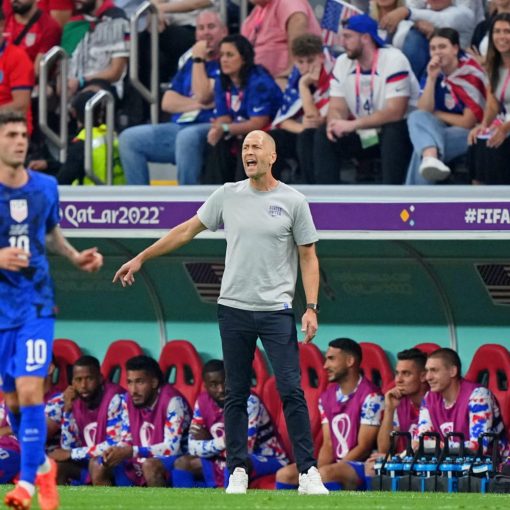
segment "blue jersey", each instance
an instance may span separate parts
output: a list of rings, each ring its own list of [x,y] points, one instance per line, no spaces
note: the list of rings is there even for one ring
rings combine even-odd
[[[453,90],[450,84],[445,81],[446,77],[442,72],[438,77],[436,81],[434,93],[434,110],[456,114],[463,114],[466,105],[463,101]],[[426,78],[424,78],[421,83],[421,91],[422,93],[425,86]]]
[[[281,90],[272,77],[265,69],[260,66],[254,66],[249,75],[244,89],[238,90],[232,83],[228,90],[224,90],[219,76],[216,80],[215,87],[215,112],[216,116],[220,116],[229,115],[233,122],[240,122],[258,116],[268,116],[273,119],[282,103],[282,94]]]
[[[48,316],[53,313],[54,301],[54,294],[45,247],[45,236],[59,223],[59,204],[57,182],[54,178],[28,170],[29,181],[21,188],[11,188],[0,184],[0,247],[16,247],[24,249],[31,254],[29,267],[17,272],[0,270],[0,330],[19,326],[24,322],[32,306],[37,306],[40,316]]]

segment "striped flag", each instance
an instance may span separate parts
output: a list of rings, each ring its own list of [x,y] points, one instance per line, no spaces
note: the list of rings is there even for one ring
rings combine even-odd
[[[347,2],[340,0],[326,0],[324,12],[321,22],[323,43],[328,46],[333,46],[339,44],[338,37],[340,32],[342,21],[347,19],[355,15],[364,13],[362,11]]]
[[[510,263],[506,264],[477,264],[476,267],[479,274],[494,304],[503,305],[510,305]]]
[[[185,262],[184,266],[194,285],[194,286],[202,301],[212,303],[216,303],[220,294],[221,282],[225,267],[224,262]]]

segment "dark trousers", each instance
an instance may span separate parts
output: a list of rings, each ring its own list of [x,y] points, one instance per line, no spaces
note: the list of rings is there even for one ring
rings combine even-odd
[[[273,312],[254,312],[218,305],[218,317],[226,375],[226,395],[224,412],[227,466],[231,473],[237,467],[244,467],[248,472],[247,432],[248,428],[247,411],[247,402],[250,392],[252,372],[252,366],[257,339],[260,338],[273,368],[279,393],[282,400],[284,413],[288,430],[299,472],[304,472],[316,464],[313,454],[313,444],[308,410],[301,384],[298,343],[293,310],[285,310]]]
[[[362,148],[359,136],[355,132],[342,137],[335,142],[331,142],[326,135],[326,126],[317,129],[315,133],[314,146],[316,184],[339,184],[342,158],[356,157],[361,160],[381,156],[382,178],[382,184],[403,184],[406,175],[413,149],[410,141],[406,119],[396,122],[384,124],[379,134],[379,144],[366,149]]]

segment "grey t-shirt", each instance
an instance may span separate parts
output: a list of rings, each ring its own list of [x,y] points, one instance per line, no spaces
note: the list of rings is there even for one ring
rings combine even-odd
[[[253,188],[248,179],[235,183],[227,183],[215,191],[199,209],[197,213],[199,219],[209,230],[214,231],[224,224],[227,244],[225,267],[218,304],[245,310],[258,311],[271,311],[291,308],[297,279],[298,255],[297,246],[318,242],[318,237],[306,198],[296,190],[280,182],[275,189],[267,192],[260,192]]]

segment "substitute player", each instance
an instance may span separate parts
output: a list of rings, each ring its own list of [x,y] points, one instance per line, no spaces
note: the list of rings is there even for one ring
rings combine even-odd
[[[4,497],[5,505],[20,510],[28,510],[37,484],[39,505],[42,510],[55,510],[59,504],[55,480],[57,467],[45,454],[46,426],[44,410],[44,381],[51,358],[54,327],[54,307],[53,290],[45,248],[65,257],[81,270],[89,272],[98,270],[102,265],[102,256],[93,248],[79,252],[66,241],[59,227],[59,203],[57,185],[55,179],[24,168],[28,144],[26,119],[21,113],[7,111],[0,111],[0,303],[0,376],[12,428],[20,442],[21,451],[19,483]]]

